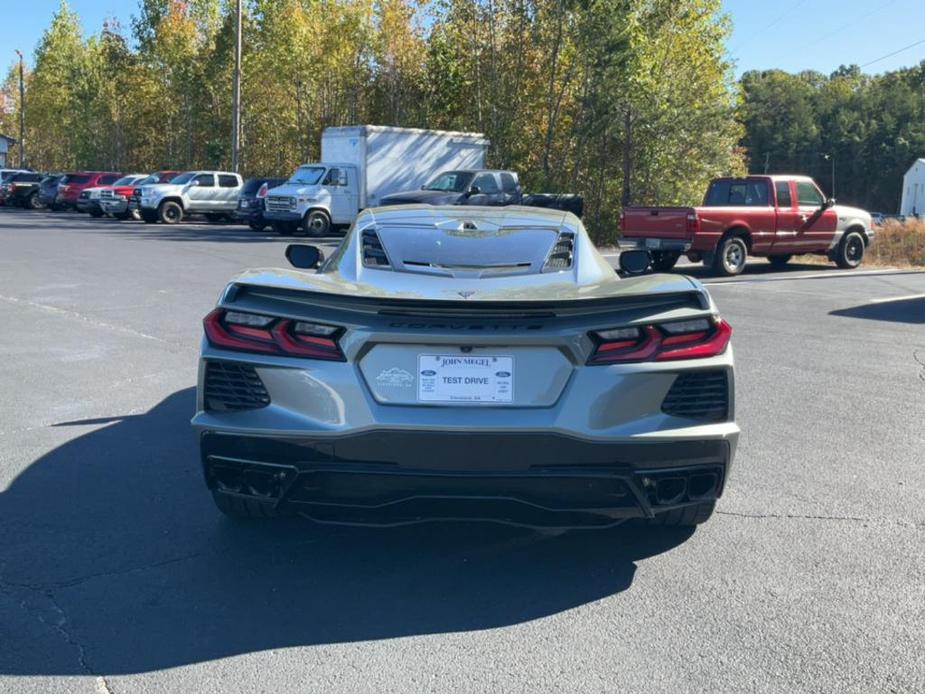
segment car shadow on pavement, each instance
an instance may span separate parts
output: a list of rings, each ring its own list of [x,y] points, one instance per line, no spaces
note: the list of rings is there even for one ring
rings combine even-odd
[[[735,277],[723,278],[717,275],[712,268],[705,267],[701,264],[678,266],[672,272],[690,276],[701,280],[708,279],[715,281],[735,281],[736,277],[774,275],[785,275],[789,273],[804,272],[818,272],[835,271],[839,269],[834,265],[829,265],[806,263],[789,263],[783,266],[774,266],[769,263],[759,263],[749,262],[742,273]]]
[[[830,311],[830,315],[843,317],[914,324],[920,325],[925,324],[925,297],[912,297],[905,299],[864,304],[853,307]]]
[[[202,482],[195,437],[187,423],[195,405],[193,388],[177,391],[147,412],[108,422],[108,417],[86,421],[97,428],[67,442],[39,458],[0,494],[0,637],[0,675],[70,675],[138,673],[270,649],[502,627],[541,618],[618,594],[631,586],[637,562],[679,546],[693,531],[623,526],[606,531],[575,531],[556,536],[490,524],[440,523],[392,529],[367,529],[317,525],[299,520],[242,524],[225,519],[215,510]]]

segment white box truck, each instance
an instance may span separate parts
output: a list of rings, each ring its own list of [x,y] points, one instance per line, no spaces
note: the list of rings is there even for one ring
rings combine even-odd
[[[381,198],[391,193],[419,188],[441,171],[456,169],[485,169],[485,157],[489,142],[483,134],[365,125],[327,128],[322,133],[320,162],[300,165],[284,185],[271,189],[265,199],[265,217],[279,233],[303,232],[312,236],[326,236],[335,228],[349,225],[363,208],[376,206]]]

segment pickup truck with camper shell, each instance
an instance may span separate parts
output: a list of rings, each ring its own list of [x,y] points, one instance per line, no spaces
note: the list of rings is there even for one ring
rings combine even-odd
[[[162,222],[166,224],[177,224],[185,217],[192,214],[202,214],[210,221],[220,221],[230,219],[235,212],[243,182],[240,175],[231,172],[217,171],[188,171],[171,179],[169,183],[149,184],[141,186],[140,197],[140,215],[146,223]]]
[[[362,209],[379,206],[385,196],[396,192],[418,189],[432,178],[436,171],[483,169],[489,141],[481,134],[366,125],[326,128],[322,133],[320,162],[300,165],[284,185],[270,189],[265,200],[264,220],[272,225],[277,234],[302,233],[317,237],[329,235],[333,229],[348,227]]]
[[[823,254],[843,269],[855,268],[861,263],[866,249],[874,237],[871,215],[864,210],[837,204],[834,199],[826,197],[811,177],[797,175],[753,175],[739,178],[724,177],[712,180],[702,205],[698,207],[626,207],[620,215],[620,249],[646,249],[650,254],[652,268],[659,272],[669,271],[683,254],[693,262],[701,261],[719,275],[728,276],[737,275],[745,269],[748,256],[767,257],[772,265],[783,266],[796,254]]]

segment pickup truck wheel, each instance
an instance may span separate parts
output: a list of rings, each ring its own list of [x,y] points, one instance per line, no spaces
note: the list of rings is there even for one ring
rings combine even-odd
[[[327,215],[323,211],[315,210],[308,213],[303,220],[302,229],[305,234],[312,237],[324,237],[329,235],[331,230],[331,222]]]
[[[791,254],[784,254],[780,255],[772,255],[768,256],[768,260],[771,265],[777,267],[783,267],[791,260],[792,256]]]
[[[715,501],[711,501],[692,505],[659,513],[653,518],[648,521],[648,525],[675,527],[696,526],[705,522],[712,516],[715,506]]]
[[[41,209],[42,205],[41,201],[36,193],[32,193],[27,200],[26,207],[33,210]]]
[[[158,209],[158,214],[160,221],[166,224],[174,224],[178,223],[182,220],[183,214],[182,208],[178,203],[171,201],[162,202]]]
[[[680,252],[658,251],[651,251],[651,267],[656,272],[668,272],[675,266],[680,256]]]
[[[223,514],[234,519],[265,519],[277,517],[281,515],[271,503],[258,500],[245,499],[213,491],[213,499],[216,506]]]
[[[856,232],[850,232],[843,237],[836,250],[835,257],[835,261],[837,266],[842,269],[853,269],[859,266],[862,262],[865,251],[865,245],[864,240],[860,233]]]
[[[713,268],[715,273],[722,276],[733,276],[741,274],[745,268],[747,260],[747,246],[744,240],[738,236],[727,236],[721,240],[714,257]]]

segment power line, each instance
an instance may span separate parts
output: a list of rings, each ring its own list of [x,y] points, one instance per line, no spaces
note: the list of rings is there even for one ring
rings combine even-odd
[[[750,33],[744,38],[739,40],[734,47],[730,49],[730,53],[743,44],[754,37],[767,31],[778,24],[782,20],[789,16],[808,0],[797,0],[782,13],[762,28]]]
[[[863,68],[898,54],[921,44],[925,43],[925,39],[922,39],[911,44],[864,64],[858,67]]]

